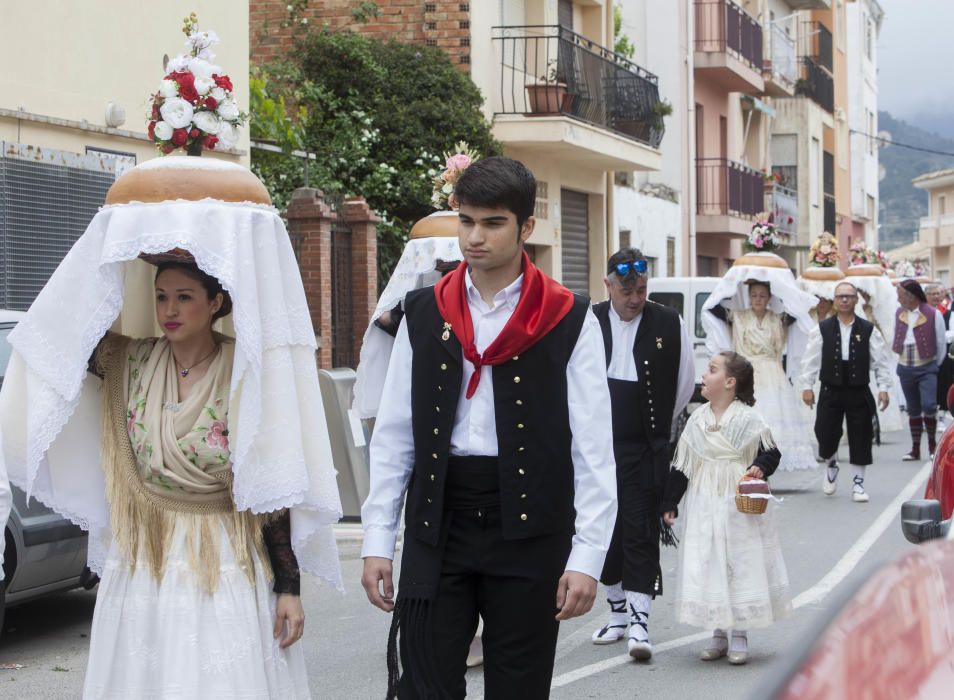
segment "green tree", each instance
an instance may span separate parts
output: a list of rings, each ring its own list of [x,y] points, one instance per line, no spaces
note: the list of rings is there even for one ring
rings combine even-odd
[[[443,164],[441,154],[463,139],[485,156],[500,152],[481,110],[483,99],[475,84],[438,48],[379,41],[351,31],[334,31],[324,28],[302,34],[293,54],[284,62],[269,67],[262,90],[267,99],[253,103],[253,134],[267,134],[284,149],[298,148],[318,154],[317,160],[309,161],[309,183],[334,196],[361,195],[383,219],[379,227],[379,274],[383,286],[403,248],[412,223],[433,211],[430,205],[431,179]],[[303,160],[253,151],[253,166],[266,183],[276,202],[287,202],[292,190],[303,183]],[[290,125],[273,115],[284,98],[284,105],[295,104],[295,115]]]
[[[614,5],[613,10],[614,42],[614,51],[619,54],[624,56],[629,59],[633,58],[635,52],[635,48],[628,36],[622,33],[622,22],[623,24],[622,10],[619,5]]]

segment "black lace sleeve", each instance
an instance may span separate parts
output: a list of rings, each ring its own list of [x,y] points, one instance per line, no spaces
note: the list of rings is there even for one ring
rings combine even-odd
[[[290,524],[290,513],[286,510],[263,527],[263,536],[274,576],[274,582],[273,591],[280,594],[284,593],[296,595],[300,595],[300,572],[298,562],[291,545]]]
[[[678,515],[678,506],[688,486],[688,479],[684,473],[677,469],[670,469],[664,493],[659,509],[660,514],[667,512],[676,512]]]
[[[87,372],[96,376],[104,380],[104,371],[99,361],[99,353],[105,343],[111,334],[107,333],[97,344],[92,353],[88,361]]]
[[[759,467],[766,477],[771,476],[776,470],[779,464],[781,458],[781,454],[777,447],[766,449],[760,446],[756,457],[752,465]]]
[[[374,321],[374,325],[380,328],[394,338],[397,333],[404,315],[404,311],[399,304]]]

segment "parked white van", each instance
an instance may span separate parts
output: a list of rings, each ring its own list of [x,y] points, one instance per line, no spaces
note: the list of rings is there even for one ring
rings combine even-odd
[[[695,374],[696,390],[692,402],[701,402],[701,378],[706,369],[709,357],[705,345],[705,333],[701,320],[701,311],[710,294],[721,278],[713,277],[673,277],[669,278],[650,278],[648,286],[649,300],[674,308],[683,318],[692,337],[695,362]]]

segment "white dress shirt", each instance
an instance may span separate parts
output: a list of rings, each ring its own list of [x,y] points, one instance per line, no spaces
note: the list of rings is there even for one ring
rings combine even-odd
[[[633,350],[637,333],[642,317],[642,312],[630,321],[623,321],[610,302],[609,307],[609,315],[612,337],[611,358],[607,373],[608,377],[613,379],[636,382],[638,377]],[[680,360],[676,386],[676,398],[673,417],[678,416],[690,401],[695,388],[695,366],[692,341],[684,321],[680,315],[681,339]]]
[[[566,568],[599,578],[616,519],[616,470],[612,447],[611,407],[606,375],[605,350],[598,320],[589,310],[569,361],[566,374],[570,429],[572,433],[571,455],[574,468],[576,531]],[[375,556],[392,559],[405,494],[414,461],[414,443],[410,402],[412,353],[406,322],[402,322],[395,339],[370,448],[370,492],[361,510],[365,536],[361,557]],[[498,455],[492,375],[492,367],[484,365],[478,388],[469,401],[465,390],[474,366],[464,358],[462,383],[451,441],[452,455]],[[509,321],[522,290],[523,276],[495,296],[492,307],[481,298],[467,273],[466,282],[468,306],[473,321],[476,350],[482,354]]]
[[[935,309],[934,318],[936,341],[936,353],[935,358],[937,366],[942,364],[944,359],[947,355],[947,329],[942,314]],[[914,333],[914,327],[921,314],[919,309],[913,310],[902,310],[901,315],[907,326],[907,330],[903,344],[905,347],[905,351],[901,356],[903,362],[909,346],[916,346],[916,341]],[[919,358],[915,351],[915,357]]]
[[[869,342],[870,364],[875,374],[878,390],[886,392],[890,390],[892,382],[891,358],[887,344],[876,326],[872,331]],[[799,384],[802,390],[812,389],[818,377],[822,362],[823,343],[820,328],[817,324],[811,330],[802,363]],[[846,362],[850,356],[850,337],[853,324],[844,325],[839,319],[839,326],[841,338],[841,359]]]

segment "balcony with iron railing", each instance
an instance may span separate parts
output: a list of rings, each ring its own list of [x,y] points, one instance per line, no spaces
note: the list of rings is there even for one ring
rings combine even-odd
[[[725,233],[746,236],[756,215],[765,210],[764,175],[749,167],[724,158],[696,158],[697,215],[697,231],[705,233]]]
[[[694,24],[695,28],[694,54],[695,70],[702,76],[708,76],[729,91],[740,91],[760,94],[764,91],[763,66],[763,28],[759,22],[731,0],[695,0]]]
[[[801,75],[795,85],[796,95],[806,96],[831,115],[834,111],[834,80],[832,75],[809,57],[804,57],[801,62]]]
[[[765,59],[763,65],[763,76],[765,80],[765,94],[777,97],[790,97],[794,95],[795,85],[798,78],[798,61],[795,38],[790,35],[782,24],[774,23],[769,25],[766,34],[767,39]]]
[[[505,143],[548,148],[558,141],[567,149],[575,149],[578,156],[586,158],[587,152],[607,169],[635,170],[654,169],[664,132],[664,116],[670,108],[660,101],[657,77],[626,58],[562,26],[499,26],[492,29],[497,58],[496,83],[492,97],[495,120],[495,135]],[[585,137],[571,135],[573,125],[592,127]]]
[[[802,22],[801,33],[801,57],[810,58],[815,63],[833,74],[833,39],[831,31],[823,23],[816,21]]]

